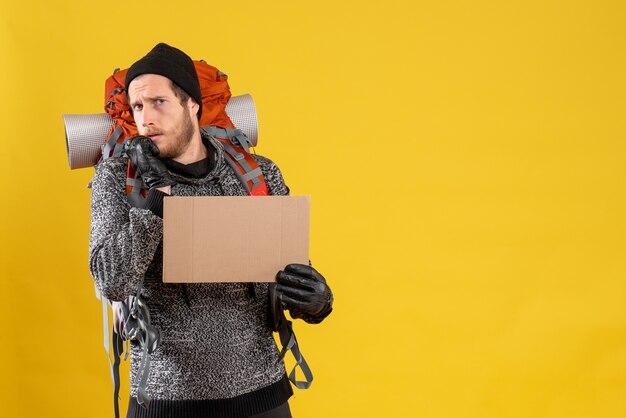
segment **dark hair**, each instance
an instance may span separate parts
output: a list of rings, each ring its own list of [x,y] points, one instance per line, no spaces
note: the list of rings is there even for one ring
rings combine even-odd
[[[171,87],[174,94],[179,100],[181,105],[184,106],[191,97],[189,94],[173,81],[171,79],[170,81]],[[202,114],[198,113],[197,116],[198,120],[200,120]],[[196,100],[192,98],[192,100],[194,100],[195,101]],[[200,108],[202,107],[200,104]]]
[[[173,81],[169,80],[173,92],[176,97],[179,98],[180,102],[181,105],[185,105],[190,97],[190,95]]]

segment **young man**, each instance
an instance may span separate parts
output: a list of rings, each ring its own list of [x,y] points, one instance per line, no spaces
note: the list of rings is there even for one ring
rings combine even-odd
[[[160,344],[150,355],[150,372],[146,382],[141,382],[140,364],[142,349],[137,343],[131,344],[131,397],[126,417],[225,417],[232,418],[253,417],[274,418],[291,416],[287,402],[292,392],[268,322],[268,283],[213,283],[178,285],[162,283],[162,204],[167,195],[200,196],[246,195],[247,191],[224,159],[224,150],[218,141],[201,133],[198,120],[203,109],[198,78],[192,61],[184,52],[165,44],[159,44],[144,57],[131,66],[126,77],[126,91],[140,135],[127,141],[125,157],[105,159],[98,166],[92,182],[90,268],[97,287],[111,301],[124,301],[136,295],[149,312],[151,324],[160,334]],[[285,309],[289,309],[291,316],[317,324],[332,311],[332,294],[323,277],[310,266],[293,264],[278,273],[276,290]],[[124,193],[128,158],[150,190],[141,207],[131,207]],[[262,170],[270,195],[287,195],[289,191],[277,166],[267,158],[255,155],[255,159]],[[151,400],[147,409],[138,405],[144,391]]]

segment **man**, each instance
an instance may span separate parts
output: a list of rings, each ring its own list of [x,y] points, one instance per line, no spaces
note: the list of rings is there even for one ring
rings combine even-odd
[[[144,385],[140,382],[141,347],[136,343],[131,344],[131,397],[126,417],[253,417],[274,418],[291,416],[287,402],[292,392],[268,322],[268,283],[163,284],[162,279],[162,201],[169,195],[199,196],[247,195],[246,190],[224,159],[224,151],[218,140],[200,133],[198,120],[203,109],[198,78],[192,61],[184,52],[165,44],[159,44],[144,57],[131,66],[124,82],[139,134],[126,143],[126,157],[106,159],[98,165],[92,182],[90,268],[98,289],[111,301],[124,301],[136,295],[148,309],[152,324],[161,334],[160,346],[150,355],[150,373]],[[276,293],[291,316],[317,324],[332,311],[332,294],[323,277],[310,266],[294,264],[277,273]],[[131,207],[124,193],[128,158],[150,190],[141,207]],[[289,191],[277,166],[268,159],[255,155],[255,159],[262,170],[270,195],[287,195]],[[146,409],[137,404],[143,387],[151,401]]]

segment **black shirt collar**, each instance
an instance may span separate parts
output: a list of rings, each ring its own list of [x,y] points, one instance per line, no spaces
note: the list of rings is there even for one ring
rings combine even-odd
[[[199,161],[188,164],[183,164],[168,158],[162,160],[168,169],[173,173],[186,177],[194,178],[198,179],[207,176],[217,164],[217,154],[212,144],[207,140],[203,138],[203,143],[207,149],[208,153],[208,157]]]

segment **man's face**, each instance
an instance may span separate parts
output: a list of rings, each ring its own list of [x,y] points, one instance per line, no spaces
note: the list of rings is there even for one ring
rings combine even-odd
[[[189,145],[197,127],[193,120],[197,120],[197,106],[191,98],[182,104],[172,89],[170,80],[164,76],[153,74],[143,74],[132,80],[128,88],[130,103],[139,134],[150,137],[160,151],[160,158],[176,158],[183,154]]]

